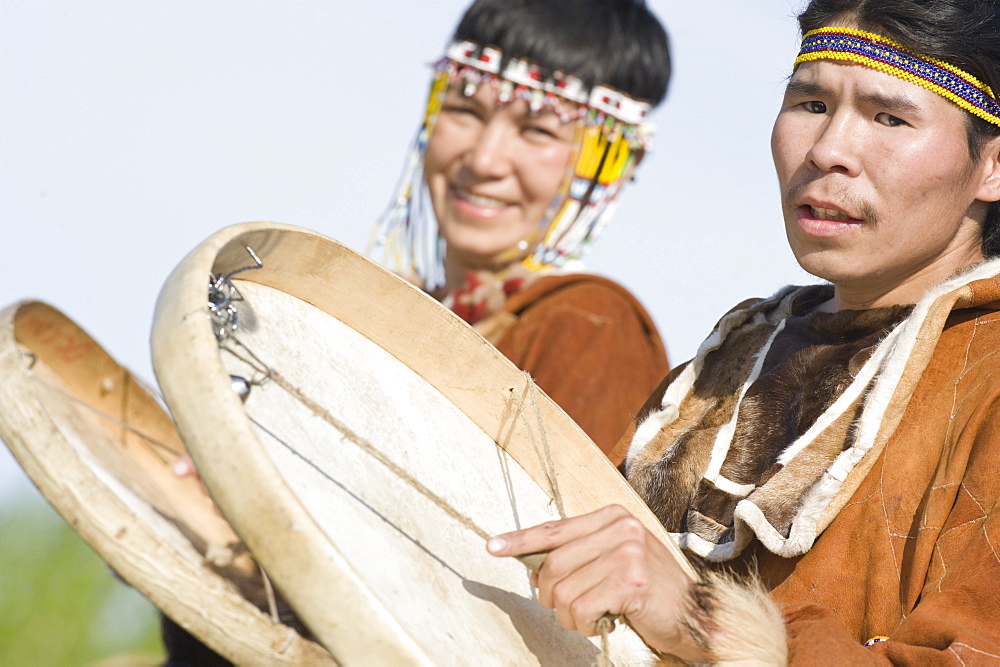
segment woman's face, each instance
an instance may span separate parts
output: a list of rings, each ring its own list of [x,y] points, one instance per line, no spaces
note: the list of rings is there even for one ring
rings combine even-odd
[[[493,85],[481,85],[475,95],[466,98],[457,84],[448,90],[426,152],[424,173],[441,234],[446,242],[449,262],[456,262],[467,268],[496,270],[524,257],[538,241],[536,231],[567,176],[576,141],[577,122],[563,123],[549,107],[535,115],[529,113],[527,102],[519,98],[499,108],[495,103]]]

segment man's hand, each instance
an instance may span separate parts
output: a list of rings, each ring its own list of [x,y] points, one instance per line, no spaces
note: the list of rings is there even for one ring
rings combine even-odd
[[[487,542],[487,549],[493,556],[511,556],[539,552],[549,552],[540,573],[532,575],[532,583],[538,587],[540,603],[555,610],[564,627],[587,636],[597,635],[597,621],[606,614],[622,615],[651,648],[692,661],[709,659],[708,651],[692,635],[691,628],[701,628],[706,620],[699,612],[692,595],[693,582],[666,547],[621,506],[612,505],[586,515],[545,523],[538,526],[494,537]]]

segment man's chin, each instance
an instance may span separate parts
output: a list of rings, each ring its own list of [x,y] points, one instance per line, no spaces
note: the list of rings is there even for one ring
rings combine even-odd
[[[865,272],[853,270],[828,251],[817,251],[815,252],[793,253],[799,266],[807,273],[821,280],[835,284],[852,282],[864,279]]]

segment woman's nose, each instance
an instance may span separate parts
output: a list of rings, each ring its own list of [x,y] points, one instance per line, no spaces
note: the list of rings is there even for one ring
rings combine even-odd
[[[485,179],[495,179],[503,177],[510,173],[512,166],[513,137],[509,123],[505,123],[503,119],[494,117],[482,125],[472,142],[464,157],[464,167],[478,178]]]

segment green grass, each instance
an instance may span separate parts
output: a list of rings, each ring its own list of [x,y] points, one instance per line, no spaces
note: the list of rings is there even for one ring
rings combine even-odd
[[[163,650],[159,638],[157,613],[154,607],[136,591],[113,577],[107,566],[34,490],[0,503],[0,666],[41,665],[81,665],[126,656],[142,656],[145,665],[163,661]]]

